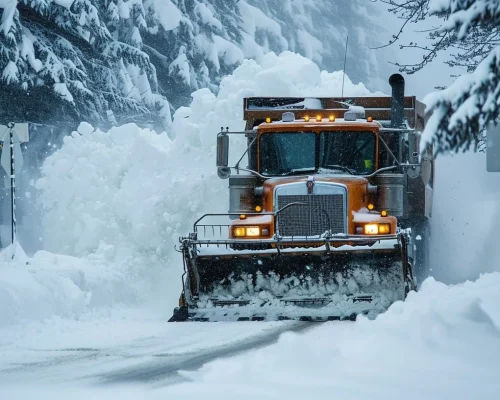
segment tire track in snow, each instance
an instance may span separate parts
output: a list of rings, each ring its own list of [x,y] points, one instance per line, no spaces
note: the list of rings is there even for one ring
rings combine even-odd
[[[231,357],[245,352],[254,350],[268,346],[277,342],[281,334],[285,332],[304,332],[320,325],[322,323],[310,322],[298,322],[291,327],[289,326],[281,327],[269,333],[263,334],[224,346],[191,354],[172,355],[166,354],[155,354],[159,361],[152,363],[147,363],[100,375],[101,382],[105,384],[119,384],[135,382],[146,382],[160,386],[164,386],[186,381],[188,380],[177,373],[182,370],[189,371],[198,369],[208,362],[223,358]]]

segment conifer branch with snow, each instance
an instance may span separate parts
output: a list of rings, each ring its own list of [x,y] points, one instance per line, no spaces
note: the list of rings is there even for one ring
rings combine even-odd
[[[424,143],[435,142],[435,153],[465,151],[473,147],[476,151],[482,142],[482,129],[490,121],[498,119],[500,108],[500,2],[496,0],[411,0],[402,2],[398,0],[380,0],[392,7],[389,9],[405,21],[417,24],[430,16],[436,16],[442,20],[442,25],[430,31],[428,37],[433,42],[429,45],[421,45],[413,42],[407,45],[401,45],[401,48],[417,48],[424,51],[423,59],[415,64],[400,65],[402,72],[412,73],[422,69],[440,52],[451,48],[458,50],[447,63],[451,66],[462,66],[467,68],[468,73],[457,79],[449,88],[428,95],[424,100],[428,107],[427,111],[430,117],[424,133]]]

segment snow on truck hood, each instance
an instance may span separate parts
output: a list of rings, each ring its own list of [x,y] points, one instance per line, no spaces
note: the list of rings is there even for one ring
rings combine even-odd
[[[298,182],[306,182],[312,176],[315,182],[321,182],[336,183],[348,185],[364,185],[368,184],[368,180],[362,176],[357,176],[346,174],[339,174],[333,173],[331,170],[321,169],[319,171],[314,173],[297,176],[292,176],[274,177],[269,179],[264,183],[272,186],[276,186],[280,184],[284,184]]]

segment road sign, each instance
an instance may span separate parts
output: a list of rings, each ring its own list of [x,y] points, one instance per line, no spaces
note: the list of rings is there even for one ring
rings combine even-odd
[[[29,124],[27,123],[15,123],[14,125],[14,129],[16,134],[19,139],[20,143],[24,143],[29,141]],[[9,127],[4,125],[0,125],[0,138],[2,138],[7,134],[9,133]],[[0,139],[0,140],[4,140],[5,139]]]
[[[10,144],[10,133],[8,129],[7,133],[0,139],[3,141],[3,146],[1,155],[0,159],[0,163],[2,167],[10,178],[11,172],[11,149],[14,148],[15,172],[16,178],[19,178],[23,165],[23,158],[19,139],[17,135],[15,130],[13,130],[12,135],[12,144]],[[10,187],[10,179],[6,179],[6,188]]]

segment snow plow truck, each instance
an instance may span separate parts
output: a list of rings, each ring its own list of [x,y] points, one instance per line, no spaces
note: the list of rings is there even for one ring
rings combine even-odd
[[[420,135],[425,125],[424,105],[415,98],[404,95],[404,78],[397,73],[389,77],[393,96],[381,97],[306,98],[244,98],[245,131],[235,133],[223,128],[217,137],[217,161],[218,175],[229,182],[229,212],[224,214],[205,214],[194,222],[193,231],[180,239],[184,268],[179,304],[169,321],[308,320],[315,321],[354,319],[361,313],[371,317],[385,311],[392,303],[403,300],[429,274],[429,243],[434,173],[433,151],[430,146],[423,151],[419,150]],[[233,166],[229,166],[229,137],[240,137],[239,161]],[[245,156],[249,164],[244,169],[239,165]]]

